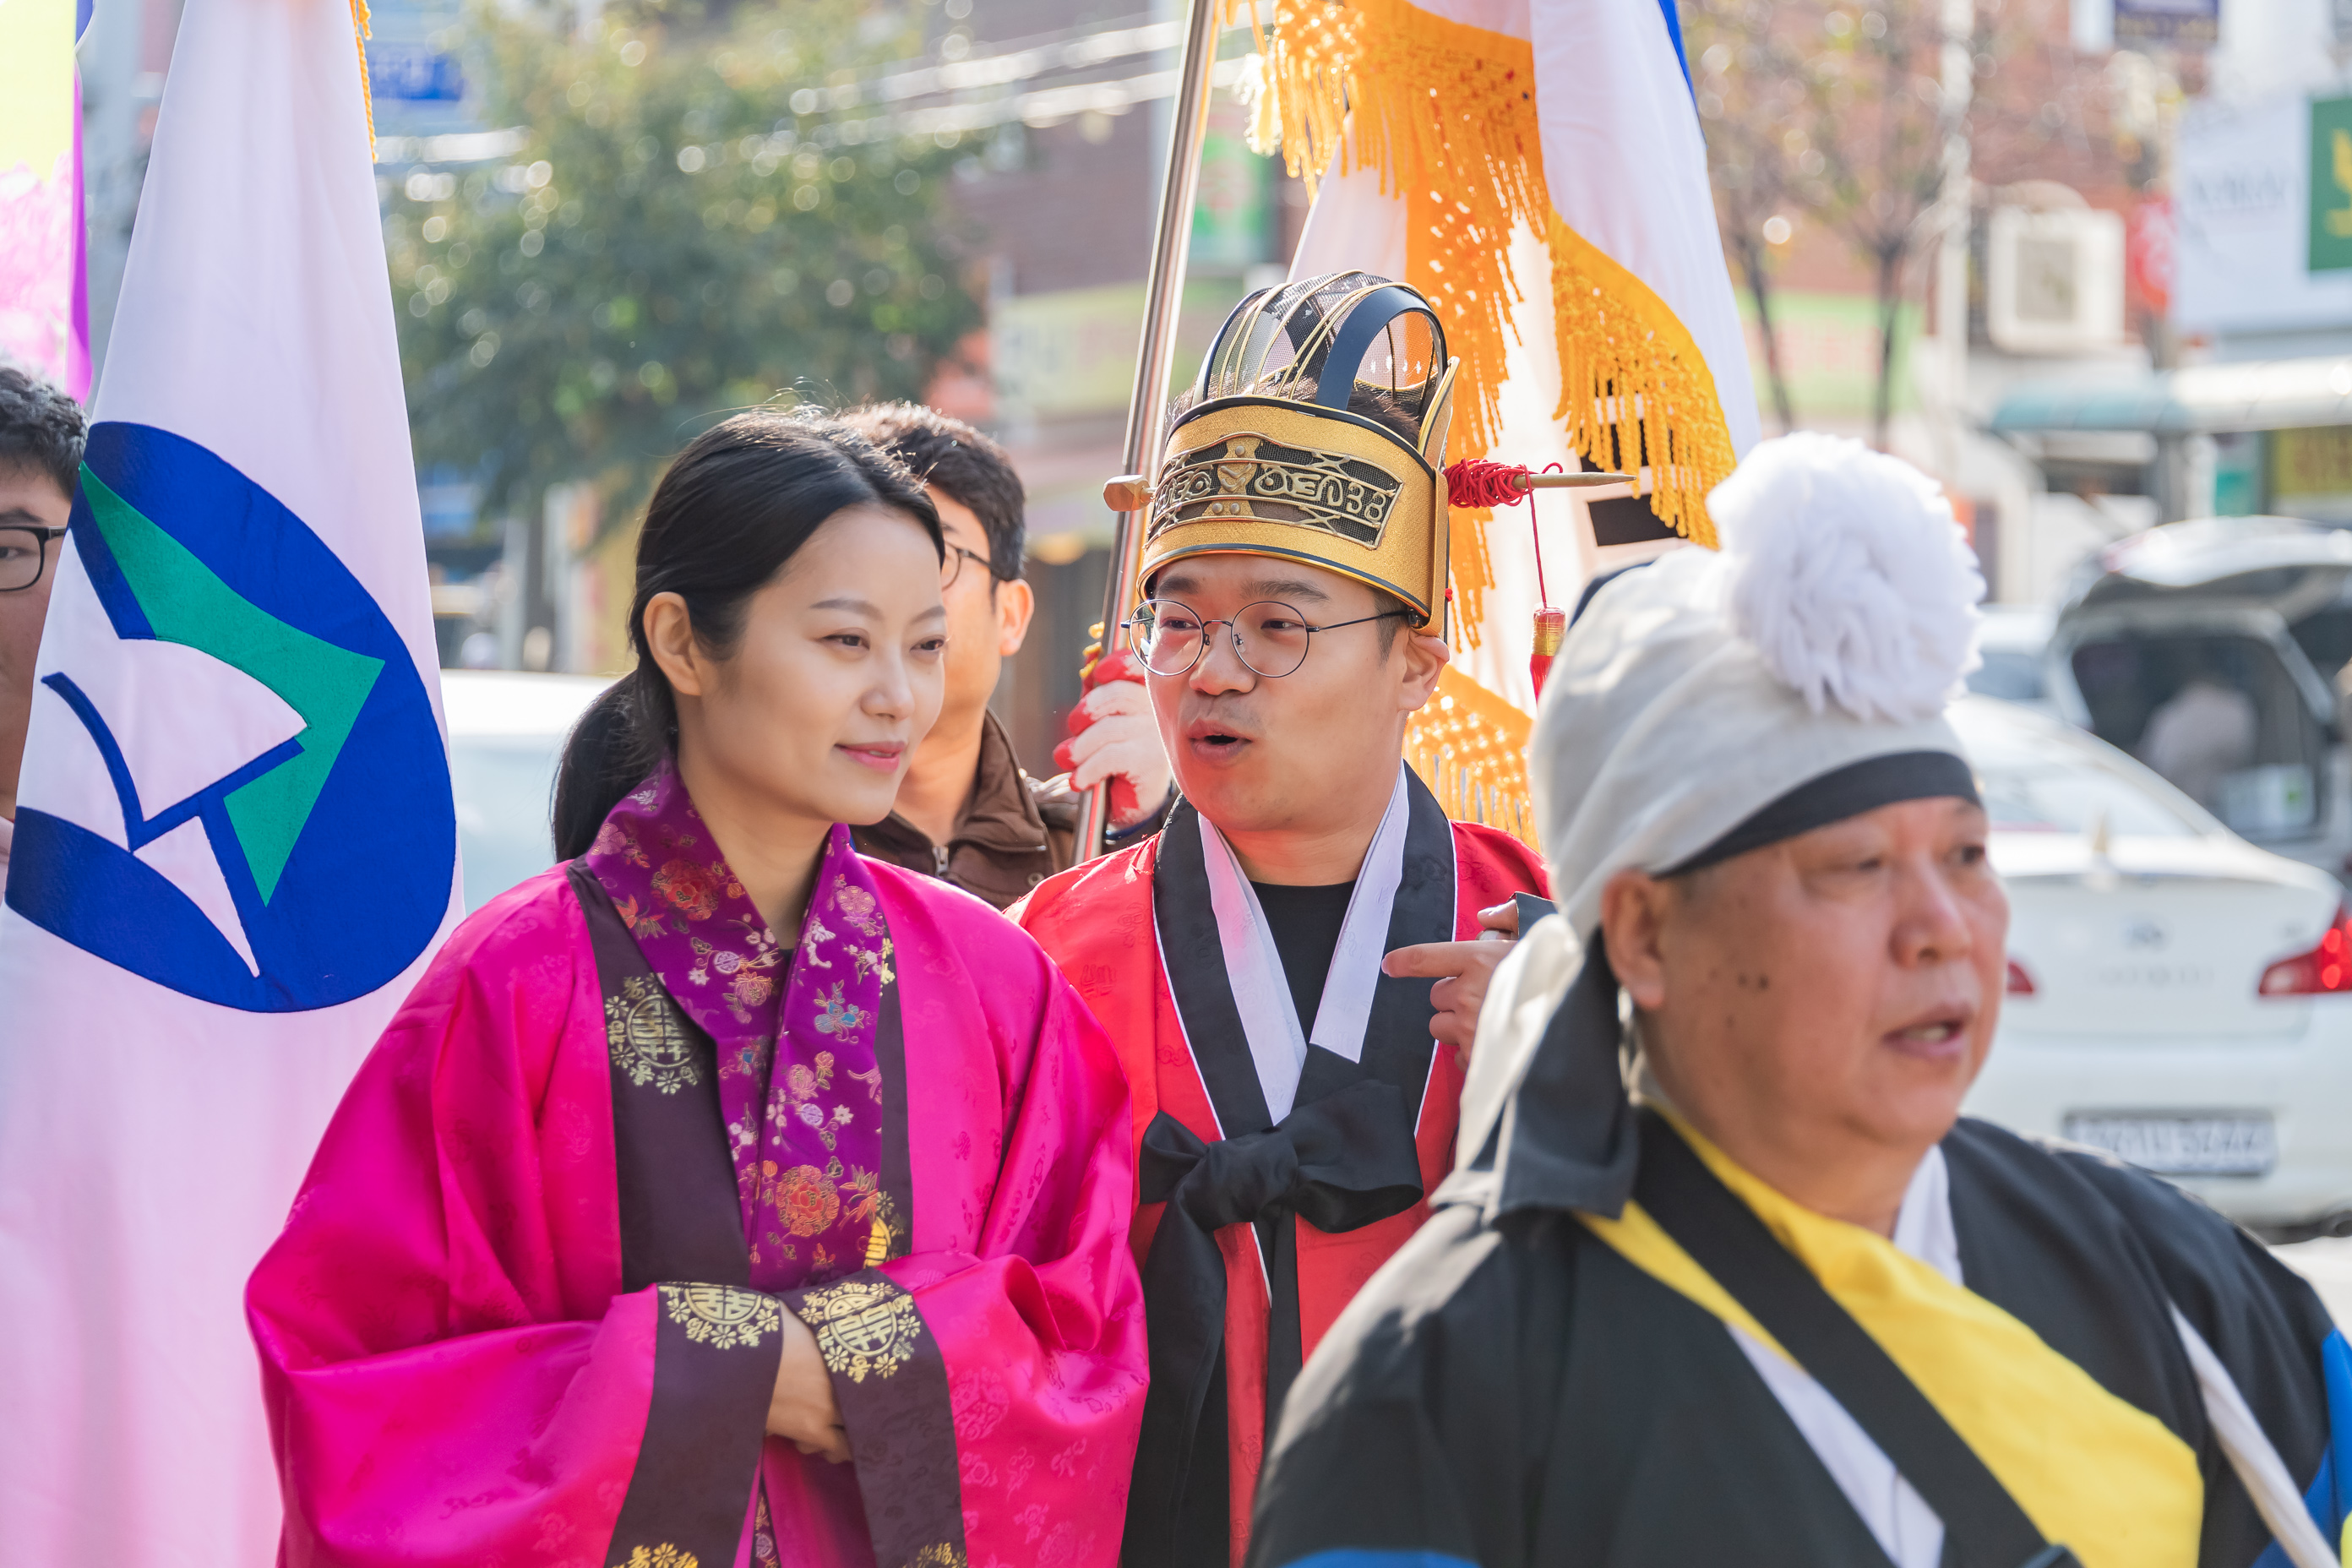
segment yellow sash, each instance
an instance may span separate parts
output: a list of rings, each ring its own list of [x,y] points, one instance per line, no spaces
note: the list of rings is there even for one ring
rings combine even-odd
[[[1870,1231],[1800,1206],[1742,1169],[1676,1117],[1672,1120],[1692,1147],[1889,1354],[1987,1465],[2049,1541],[2066,1544],[2087,1568],[2196,1568],[2204,1500],[2194,1452],[2157,1417],[2117,1397],[2012,1316]],[[1637,1267],[1793,1363],[1793,1359],[1636,1204],[1629,1203],[1619,1221],[1579,1215],[1594,1233]]]

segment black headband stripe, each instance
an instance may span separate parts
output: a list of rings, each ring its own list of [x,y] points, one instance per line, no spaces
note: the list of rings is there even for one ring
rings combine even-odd
[[[1948,797],[1981,804],[1972,773],[1966,760],[1948,751],[1916,751],[1875,756],[1845,765],[1800,784],[1762,807],[1706,847],[1664,873],[1671,876],[1693,871],[1883,806],[1905,801]]]

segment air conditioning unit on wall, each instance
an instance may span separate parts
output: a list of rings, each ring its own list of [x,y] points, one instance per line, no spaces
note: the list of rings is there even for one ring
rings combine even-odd
[[[2125,223],[2120,214],[2088,208],[2036,209],[1999,205],[1990,213],[1988,232],[1986,288],[1987,328],[1995,347],[2016,353],[2061,353],[2116,346],[2125,340]]]

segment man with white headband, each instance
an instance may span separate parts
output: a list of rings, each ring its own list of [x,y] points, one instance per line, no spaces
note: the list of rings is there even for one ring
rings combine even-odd
[[[1850,442],[1804,435],[1762,445],[1710,500],[1725,552],[1679,552],[1604,586],[1564,643],[1539,711],[1530,764],[1559,914],[1538,923],[1494,978],[1463,1103],[1460,1164],[1432,1220],[1360,1294],[1297,1382],[1260,1489],[1251,1563],[1328,1568],[1895,1564],[1899,1568],[2209,1568],[2337,1563],[2352,1478],[2331,1436],[2352,1436],[2352,1357],[2311,1289],[2223,1219],[2160,1181],[2084,1150],[2033,1143],[1958,1113],[1990,1044],[2005,977],[2006,899],[1986,858],[1987,818],[1945,706],[1970,663],[1979,577],[1944,500],[1915,469]]]

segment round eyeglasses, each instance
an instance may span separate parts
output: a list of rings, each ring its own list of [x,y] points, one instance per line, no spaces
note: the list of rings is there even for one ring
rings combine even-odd
[[[952,588],[959,579],[967,560],[976,563],[993,579],[993,568],[989,557],[963,547],[950,544],[945,547],[945,557],[942,566],[940,588],[942,594]]]
[[[48,544],[65,536],[68,531],[64,526],[20,525],[0,525],[0,593],[25,591],[37,585],[45,573]]]
[[[1410,611],[1397,610],[1323,626],[1311,625],[1294,605],[1266,600],[1248,605],[1228,619],[1204,619],[1179,601],[1154,598],[1139,604],[1132,618],[1123,623],[1131,647],[1151,674],[1176,677],[1189,672],[1201,660],[1208,645],[1210,627],[1222,625],[1228,628],[1236,655],[1244,667],[1263,678],[1280,678],[1295,672],[1306,660],[1312,634],[1391,618],[1410,618]]]

